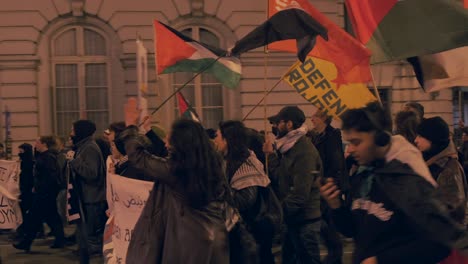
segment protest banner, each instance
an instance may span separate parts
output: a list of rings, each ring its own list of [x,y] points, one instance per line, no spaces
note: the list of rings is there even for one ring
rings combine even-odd
[[[153,182],[144,181],[128,178],[108,172],[108,181],[110,180],[108,192],[111,200],[107,202],[112,204],[111,219],[113,220],[107,222],[106,232],[108,235],[112,234],[111,241],[106,241],[107,244],[111,243],[113,248],[110,253],[110,247],[105,245],[104,250],[106,263],[117,263],[121,264],[125,263],[128,248],[132,235],[135,224],[139,218],[149,196],[149,194],[153,187]]]
[[[316,58],[308,57],[303,64],[299,61],[292,66],[284,80],[296,90],[303,97],[318,108],[337,118],[338,118],[348,109],[363,107],[368,103],[377,100],[369,90],[365,83],[344,83],[338,82],[337,75],[337,69],[335,65],[328,61]]]
[[[19,177],[20,169],[19,162],[17,161],[0,160],[0,229],[16,229],[22,222],[22,216],[19,204],[19,197],[20,193],[19,186]]]

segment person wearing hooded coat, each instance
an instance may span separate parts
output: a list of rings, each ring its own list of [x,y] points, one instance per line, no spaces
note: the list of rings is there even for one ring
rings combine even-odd
[[[78,120],[74,124],[70,135],[73,143],[74,158],[72,155],[67,155],[70,159],[69,164],[74,181],[76,185],[83,208],[86,226],[87,244],[89,254],[102,254],[103,236],[104,229],[107,218],[105,212],[107,208],[105,182],[105,164],[99,147],[93,138],[96,127],[94,123],[88,120]]]
[[[34,181],[32,205],[25,218],[23,226],[24,237],[17,243],[12,246],[18,249],[29,251],[38,231],[42,225],[43,221],[47,222],[51,229],[51,233],[55,236],[55,240],[50,248],[62,248],[64,245],[64,233],[63,226],[57,208],[56,200],[59,189],[58,181],[59,169],[56,157],[51,150],[55,144],[55,140],[53,136],[42,136],[36,140],[35,147],[37,154],[36,163],[34,169]]]
[[[33,149],[32,145],[27,143],[22,143],[18,148],[19,152],[18,155],[20,159],[20,168],[21,170],[19,179],[20,191],[20,206],[22,215],[24,219],[28,211],[32,205],[33,195],[32,191],[34,183],[34,176],[33,172],[34,168],[34,160]],[[24,224],[22,224],[16,229],[16,233],[13,238],[16,239],[21,238],[24,234]]]
[[[31,207],[32,201],[32,190],[34,182],[33,174],[34,162],[32,144],[24,143],[19,146],[19,153],[18,155],[21,161],[20,166],[21,170],[20,175],[20,193],[21,191],[20,200],[21,200],[20,205],[23,217]]]
[[[458,153],[453,142],[450,139],[450,134],[448,125],[441,117],[434,117],[422,120],[417,129],[417,135],[415,142],[418,148],[422,151],[424,159],[430,171],[432,176],[438,185],[436,192],[437,197],[445,204],[452,219],[463,226],[465,223],[466,201],[466,180],[462,166],[458,161]],[[442,261],[441,264],[454,263],[466,263],[468,259],[460,254],[457,250],[453,250],[447,259]]]
[[[454,220],[461,224],[464,223],[466,207],[466,182],[462,166],[458,163],[458,154],[453,142],[450,141],[449,128],[446,122],[441,117],[434,117],[432,118],[424,119],[417,128],[417,135],[415,142],[418,148],[422,151],[424,159],[433,177],[438,185],[438,195],[442,202],[446,203],[449,211]]]

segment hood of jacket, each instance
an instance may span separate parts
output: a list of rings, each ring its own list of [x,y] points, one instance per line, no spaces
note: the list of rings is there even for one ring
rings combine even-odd
[[[445,164],[448,160],[450,158],[458,159],[458,154],[454,144],[453,141],[450,141],[449,145],[443,150],[425,162],[429,166],[433,164],[436,164],[442,167],[444,167]]]
[[[422,177],[432,185],[437,187],[437,184],[433,178],[422,156],[422,154],[416,147],[406,140],[403,136],[399,135],[393,135],[391,142],[391,146],[389,150],[385,156],[386,162],[390,162],[393,160],[397,160],[403,163],[408,165],[416,174]]]

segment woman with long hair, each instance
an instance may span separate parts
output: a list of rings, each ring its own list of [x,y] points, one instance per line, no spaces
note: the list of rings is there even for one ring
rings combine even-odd
[[[127,255],[127,263],[229,263],[228,232],[226,226],[226,220],[228,213],[226,199],[228,193],[223,171],[221,157],[217,154],[204,129],[200,124],[190,120],[181,120],[174,122],[166,144],[170,156],[166,159],[157,157],[144,150],[143,144],[135,137],[124,138],[126,151],[130,163],[134,166],[155,179],[155,183],[144,209],[134,229]]]
[[[421,121],[416,113],[412,111],[401,111],[396,114],[395,119],[395,127],[396,125],[395,133],[396,135],[400,135],[407,139],[410,143],[415,144],[414,141],[416,139],[417,133],[416,131],[418,126]]]
[[[234,204],[237,208],[246,224],[248,229],[253,235],[259,246],[260,263],[274,263],[274,259],[271,251],[274,229],[271,223],[264,221],[260,215],[263,204],[262,195],[270,182],[269,178],[264,172],[263,164],[257,158],[253,151],[249,150],[249,132],[242,122],[238,121],[227,121],[220,122],[216,137],[214,141],[217,149],[223,156],[226,163],[226,176],[232,190]]]

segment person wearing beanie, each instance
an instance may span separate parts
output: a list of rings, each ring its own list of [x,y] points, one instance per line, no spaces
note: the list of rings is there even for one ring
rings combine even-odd
[[[417,129],[417,136],[415,140],[416,145],[422,153],[428,167],[433,177],[439,185],[437,191],[440,199],[446,204],[451,215],[456,221],[463,224],[464,222],[466,206],[466,182],[463,170],[458,161],[458,154],[454,145],[450,138],[449,128],[446,122],[440,117],[433,117],[422,120]]]
[[[74,155],[71,153],[67,155],[72,176],[74,188],[80,197],[80,201],[83,203],[83,207],[86,226],[82,226],[78,233],[86,232],[87,236],[79,236],[80,241],[78,254],[83,255],[86,249],[83,245],[87,245],[88,255],[98,254],[102,254],[103,231],[107,218],[105,212],[107,208],[106,197],[106,185],[105,181],[106,173],[105,164],[99,147],[92,136],[96,130],[96,126],[91,120],[79,120],[74,122],[70,136],[72,140],[73,144]],[[84,238],[88,237],[86,241],[80,240]]]

